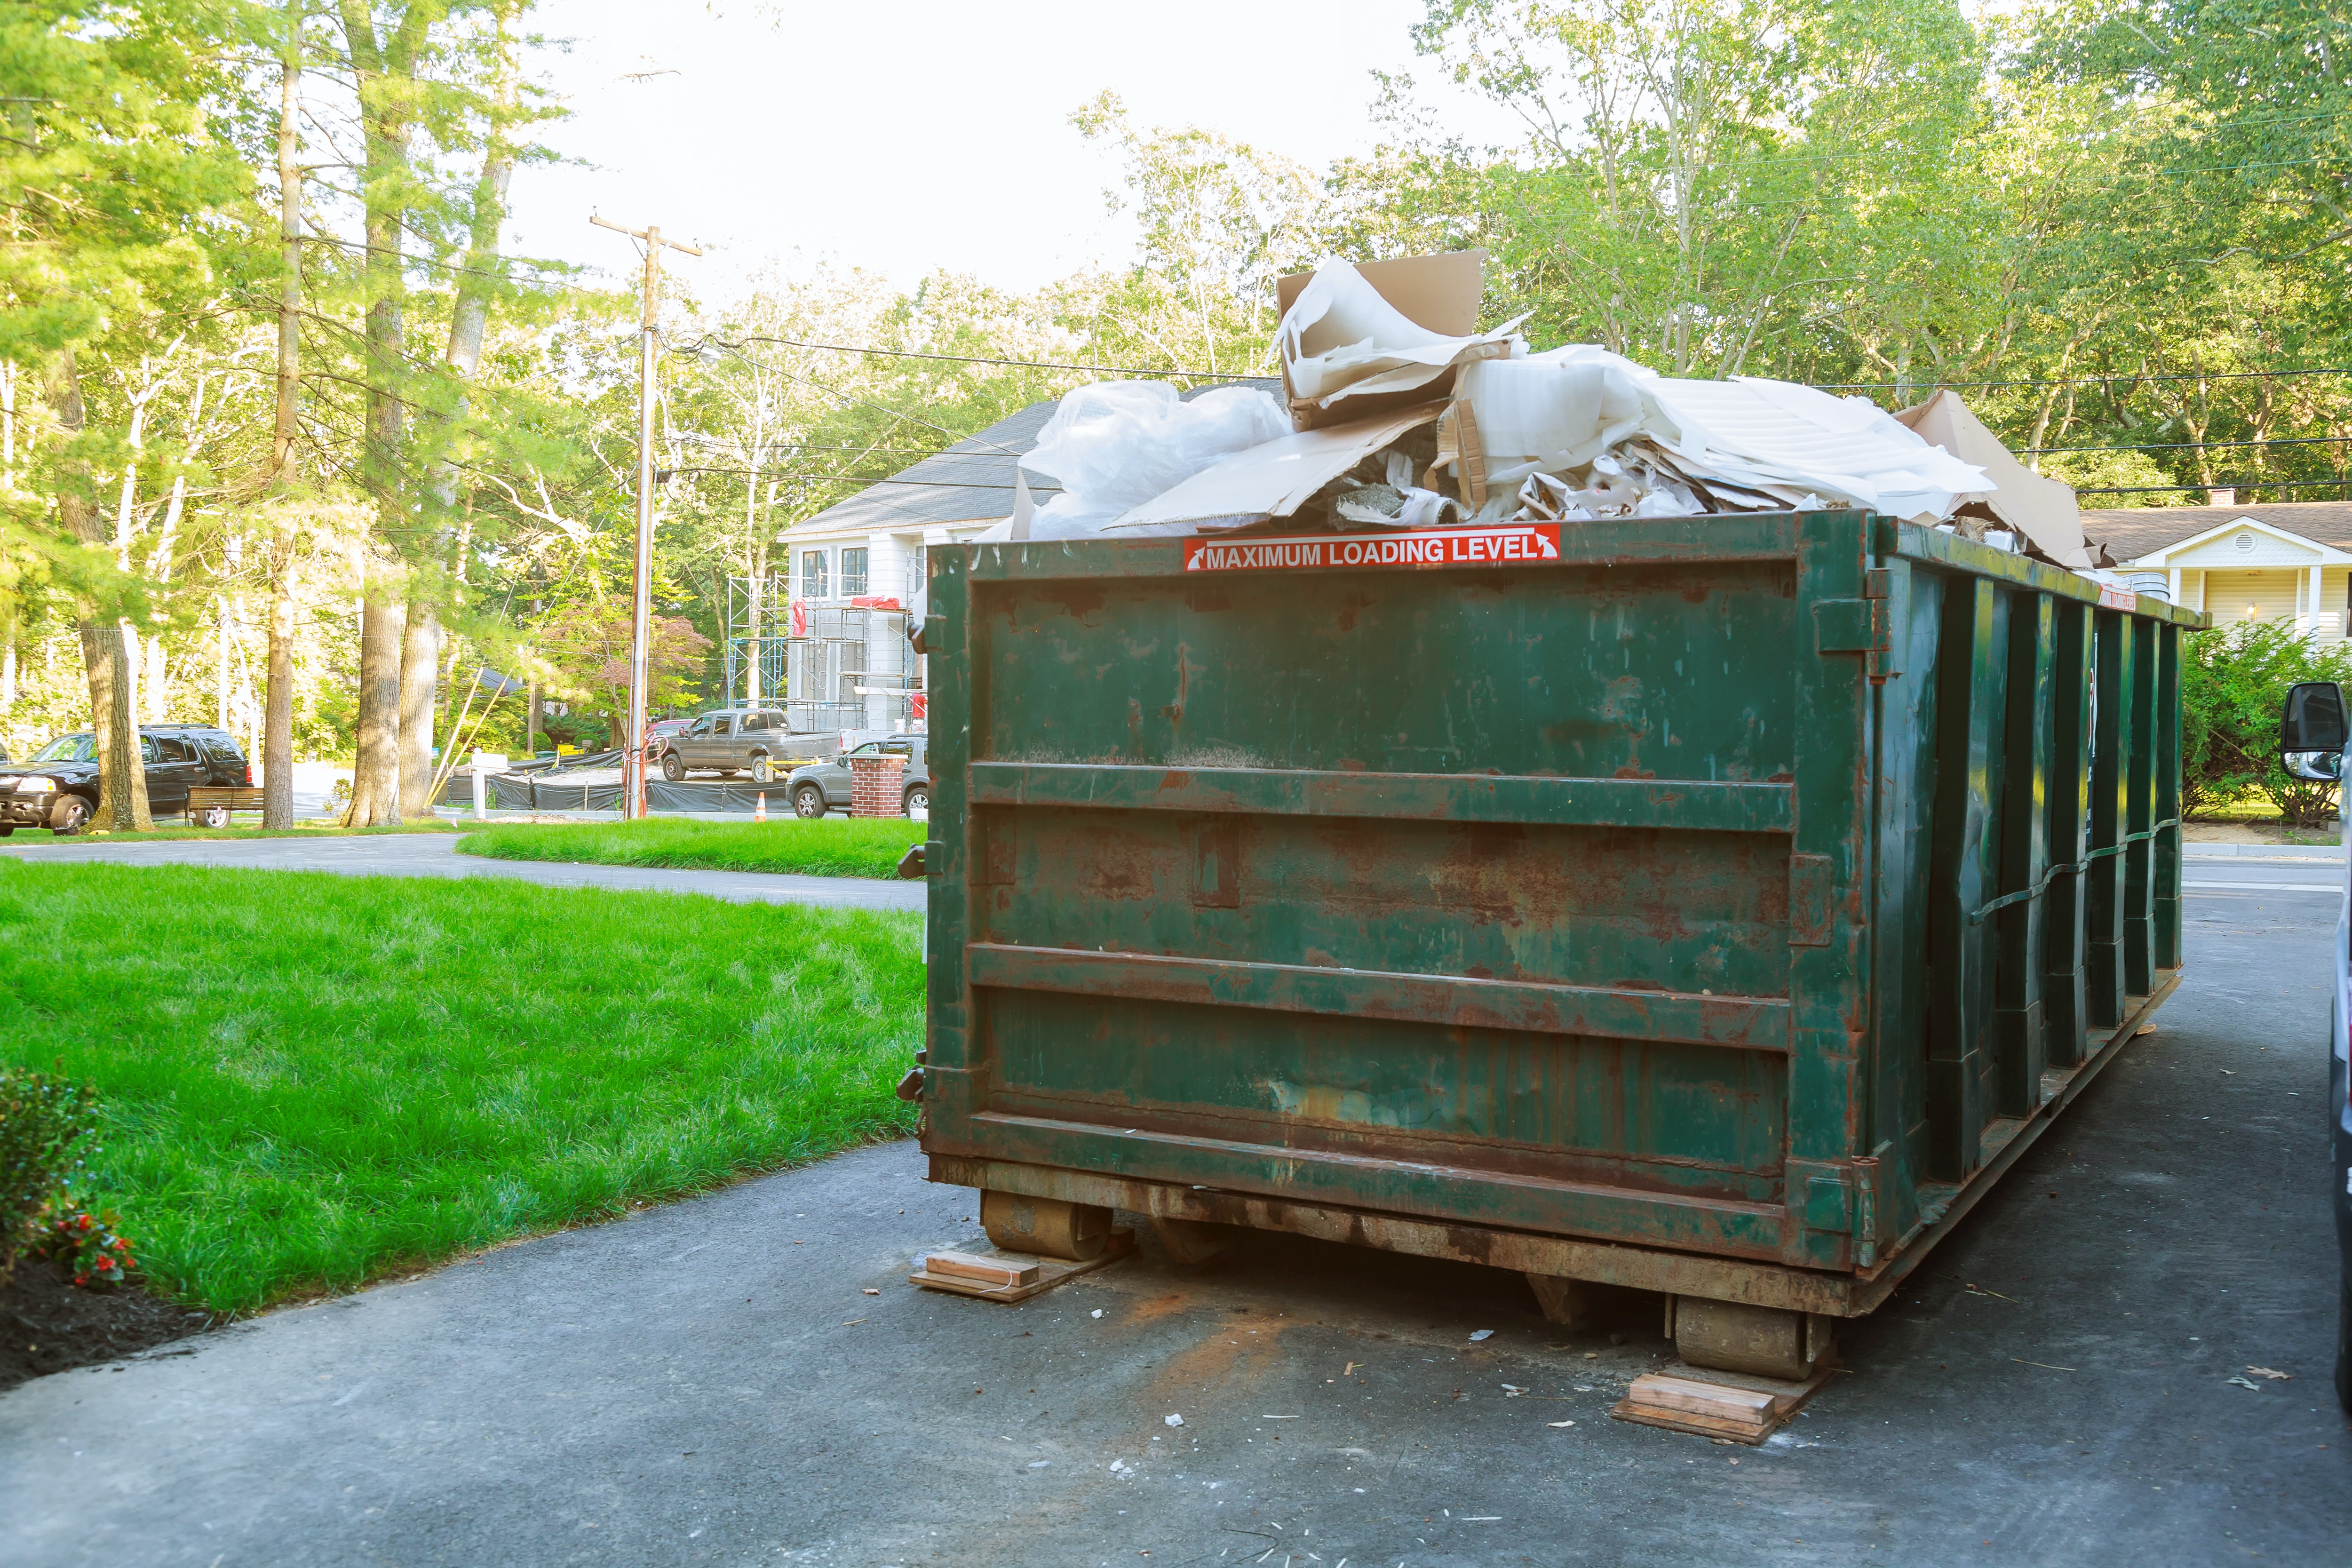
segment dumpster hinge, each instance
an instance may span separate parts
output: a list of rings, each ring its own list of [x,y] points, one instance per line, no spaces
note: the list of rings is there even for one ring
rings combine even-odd
[[[1899,673],[1894,658],[1891,573],[1879,567],[1864,572],[1864,598],[1820,600],[1814,605],[1817,651],[1822,654],[1858,653],[1864,656],[1865,677],[1875,684]]]
[[[1881,1167],[1879,1156],[1875,1154],[1834,1161],[1789,1161],[1785,1168],[1789,1205],[1805,1232],[1853,1239],[1855,1266],[1867,1268],[1877,1263]],[[1879,1145],[1881,1155],[1892,1147],[1891,1142]],[[1819,1249],[1809,1244],[1807,1252]]]

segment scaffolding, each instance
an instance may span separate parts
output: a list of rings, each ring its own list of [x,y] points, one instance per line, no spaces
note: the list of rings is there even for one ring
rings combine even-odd
[[[921,666],[906,641],[908,612],[898,606],[801,602],[787,612],[787,664],[789,681],[784,706],[792,731],[903,731],[914,725],[914,706],[921,689]]]
[[[782,693],[787,679],[790,595],[788,580],[779,574],[761,580],[731,576],[727,581],[723,645],[724,701],[751,705],[772,700]]]

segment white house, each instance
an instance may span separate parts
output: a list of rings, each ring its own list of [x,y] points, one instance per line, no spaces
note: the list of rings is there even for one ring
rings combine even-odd
[[[2218,626],[2252,619],[2290,621],[2316,638],[2344,638],[2352,601],[2352,502],[2236,503],[2230,491],[2215,490],[2208,506],[2084,510],[2085,533],[2103,542],[2137,588],[2162,592],[2176,605],[2210,613]]]
[[[929,547],[970,539],[1012,513],[1016,458],[1030,449],[1057,404],[1042,401],[783,531],[780,537],[789,561],[791,608],[786,706],[795,731],[897,730],[920,721],[923,664],[906,646],[906,614],[919,602]],[[1029,487],[1042,505],[1058,488],[1032,475]]]

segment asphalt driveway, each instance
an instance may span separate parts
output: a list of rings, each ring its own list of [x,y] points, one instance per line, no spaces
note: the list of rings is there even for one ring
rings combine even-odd
[[[2246,865],[2189,900],[2191,976],[2178,996],[1889,1306],[1843,1336],[1848,1374],[1765,1448],[1738,1448],[1608,1420],[1608,1405],[1666,1349],[1647,1318],[1563,1339],[1511,1275],[1261,1237],[1220,1272],[1189,1277],[1147,1254],[1013,1308],[917,1292],[903,1281],[911,1251],[977,1235],[966,1194],[926,1184],[911,1145],[887,1144],[597,1227],[548,1237],[354,1296],[281,1312],[123,1364],[49,1376],[0,1397],[0,1560],[18,1568],[79,1563],[240,1564],[2175,1564],[2343,1563],[2352,1515],[2352,1437],[2327,1389],[2336,1281],[2321,1089],[2330,900]]]
[[[80,838],[0,844],[0,854],[42,862],[90,861],[140,865],[201,865],[267,869],[320,870],[357,876],[502,877],[559,887],[595,887],[698,893],[729,900],[920,911],[925,908],[925,884],[911,881],[490,859],[457,853],[457,834],[345,835],[240,840],[186,839],[123,844]]]

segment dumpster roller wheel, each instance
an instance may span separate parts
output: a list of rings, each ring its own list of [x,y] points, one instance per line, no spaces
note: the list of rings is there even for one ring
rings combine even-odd
[[[1669,1332],[1682,1359],[1692,1365],[1792,1381],[1810,1378],[1832,1351],[1834,1321],[1821,1315],[1685,1296],[1668,1296]]]
[[[981,1219],[989,1239],[1004,1251],[1078,1262],[1088,1262],[1101,1256],[1112,1242],[1111,1211],[1108,1207],[990,1190],[982,1194]]]

